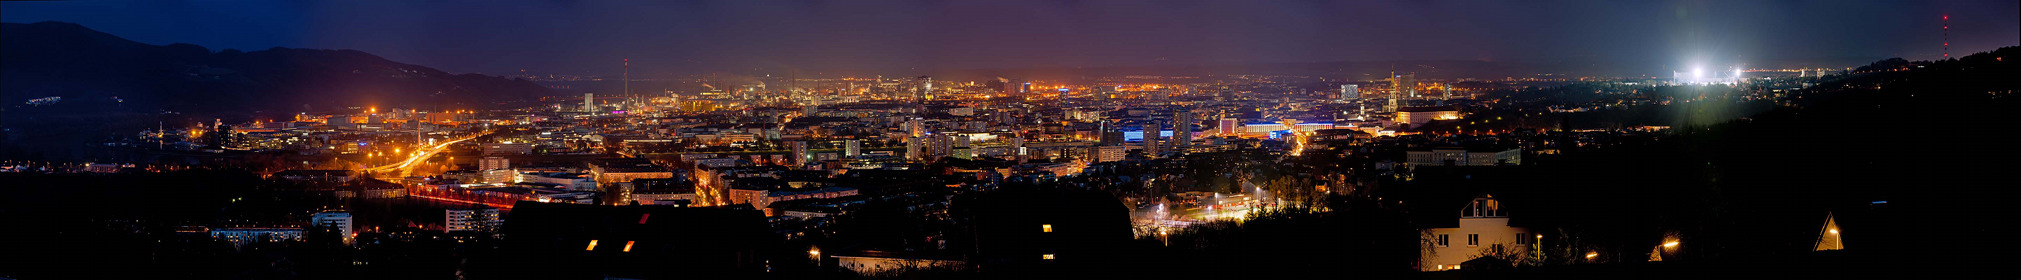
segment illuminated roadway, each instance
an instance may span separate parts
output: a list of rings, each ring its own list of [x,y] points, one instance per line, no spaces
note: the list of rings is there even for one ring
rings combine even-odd
[[[426,161],[427,159],[444,150],[449,146],[456,143],[473,139],[491,133],[487,131],[459,138],[454,140],[446,141],[420,149],[411,154],[408,158],[400,162],[366,169],[363,171],[376,173],[394,170],[399,171],[396,177],[404,177],[411,173],[418,164]]]

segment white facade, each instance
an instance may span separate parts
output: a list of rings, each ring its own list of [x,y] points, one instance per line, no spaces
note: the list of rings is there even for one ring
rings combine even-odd
[[[323,212],[312,215],[312,221],[313,226],[327,226],[334,227],[339,235],[342,239],[344,244],[351,244],[355,238],[353,233],[355,226],[352,219],[352,215],[347,212]]]
[[[1513,256],[1528,256],[1542,236],[1526,228],[1508,226],[1509,217],[1500,208],[1499,202],[1489,195],[1484,195],[1473,200],[1461,211],[1458,222],[1458,227],[1448,228],[1430,228],[1422,238],[1422,253],[1419,265],[1421,271],[1434,271],[1458,269],[1463,262],[1488,255]],[[1494,254],[1498,250],[1504,254]]]

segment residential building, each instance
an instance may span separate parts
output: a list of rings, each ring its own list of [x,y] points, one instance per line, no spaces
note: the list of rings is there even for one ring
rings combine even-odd
[[[1522,152],[1520,148],[1503,150],[1482,148],[1472,149],[1457,147],[1440,147],[1427,150],[1420,150],[1406,151],[1408,164],[1415,166],[1488,166],[1521,165]]]
[[[1422,255],[1420,259],[1420,271],[1434,271],[1460,269],[1463,263],[1480,256],[1528,256],[1536,243],[1543,238],[1540,234],[1527,228],[1511,226],[1506,212],[1492,195],[1484,194],[1474,198],[1462,207],[1455,223],[1431,227],[1422,235]]]
[[[312,226],[319,227],[325,227],[335,231],[342,239],[344,244],[351,244],[355,238],[354,230],[355,226],[350,213],[339,211],[327,211],[314,214],[311,221]]]
[[[468,231],[490,232],[496,230],[502,223],[499,209],[486,207],[488,208],[464,209],[445,209],[445,232]]]

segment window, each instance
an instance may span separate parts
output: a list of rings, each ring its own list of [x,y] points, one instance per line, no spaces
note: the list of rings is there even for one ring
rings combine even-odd
[[[633,246],[635,242],[636,241],[627,241],[627,242],[621,251],[625,252],[629,252]]]
[[[1467,245],[1471,247],[1479,245],[1479,234],[1467,234],[1468,241],[1467,239],[1468,244]]]
[[[586,249],[586,251],[593,251],[597,245],[598,244],[598,240],[590,240]]]
[[[1449,246],[1448,240],[1449,234],[1438,234],[1435,239],[1435,243],[1437,247],[1445,247]]]
[[[1053,254],[1042,254],[1042,259],[1045,260],[1053,260],[1055,259],[1055,255]]]
[[[1053,232],[1053,228],[1051,224],[1042,224],[1042,231],[1045,232],[1050,233],[1048,232]]]
[[[1531,243],[1532,238],[1540,238],[1540,236],[1534,237],[1528,234],[1524,233],[1516,233],[1515,244],[1520,245],[1527,245]]]
[[[1499,210],[1499,202],[1492,198],[1477,198],[1466,206],[1462,212],[1462,216],[1471,218],[1492,217],[1505,217],[1506,214]]]

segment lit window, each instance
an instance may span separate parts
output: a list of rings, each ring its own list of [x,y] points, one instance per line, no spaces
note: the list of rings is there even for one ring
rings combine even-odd
[[[1042,224],[1042,231],[1044,232],[1048,232],[1048,233],[1053,231],[1053,228],[1051,224]]]
[[[1042,254],[1042,259],[1045,260],[1053,260],[1055,259],[1055,255],[1053,254]]]
[[[586,251],[593,251],[597,245],[598,244],[598,240],[590,240],[586,249]]]
[[[621,251],[625,252],[629,252],[633,246],[635,242],[636,241],[627,241],[627,242]]]

